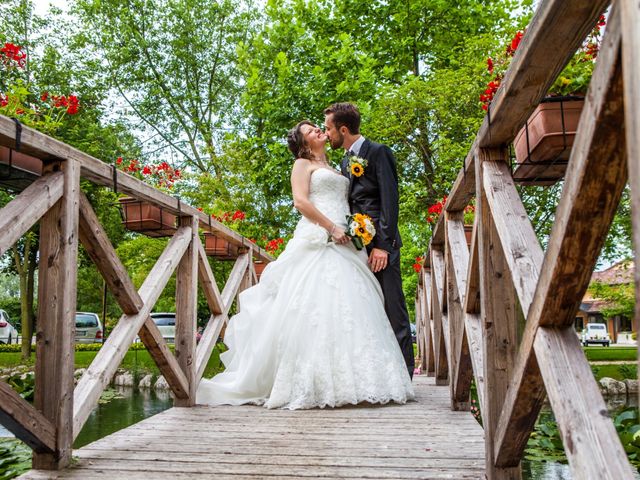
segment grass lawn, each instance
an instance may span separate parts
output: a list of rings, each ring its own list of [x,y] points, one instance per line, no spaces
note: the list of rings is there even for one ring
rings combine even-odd
[[[604,377],[609,377],[621,381],[627,379],[637,379],[637,364],[604,364],[600,365],[592,365],[592,369],[597,381]]]
[[[154,361],[146,350],[129,350],[119,367],[138,374],[149,373],[159,376],[159,371],[156,366]],[[27,361],[22,360],[20,352],[0,352],[0,368],[16,367],[21,366],[33,366],[35,361],[35,355],[32,355],[31,359]],[[218,344],[212,353],[209,361],[204,373],[204,377],[210,377],[217,373],[223,368],[219,358],[220,353],[226,349],[223,344]],[[75,353],[75,368],[84,368],[88,367],[98,353],[94,351],[81,351]]]
[[[637,360],[637,347],[608,347],[594,346],[592,347],[583,347],[588,360],[591,361],[632,361]]]

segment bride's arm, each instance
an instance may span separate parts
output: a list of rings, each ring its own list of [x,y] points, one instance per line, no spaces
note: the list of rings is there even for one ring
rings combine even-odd
[[[294,206],[298,211],[310,221],[326,229],[329,234],[339,243],[343,243],[347,239],[344,229],[336,225],[313,205],[309,198],[310,177],[313,170],[309,166],[309,161],[305,159],[297,159],[294,164],[291,175],[291,181]]]

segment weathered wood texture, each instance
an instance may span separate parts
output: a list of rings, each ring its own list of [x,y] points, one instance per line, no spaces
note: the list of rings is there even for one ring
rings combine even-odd
[[[74,408],[73,427],[74,437],[77,436],[105,387],[111,380],[118,366],[121,362],[135,336],[148,318],[152,309],[191,241],[192,237],[191,227],[180,227],[174,235],[147,277],[138,293],[143,301],[143,306],[138,313],[131,315],[124,314],[118,322],[91,364],[80,379],[75,389],[74,396]]]
[[[22,126],[20,151],[47,161],[54,160],[69,159],[77,161],[81,166],[81,177],[96,184],[118,189],[119,193],[124,193],[135,198],[160,206],[165,210],[176,215],[185,215],[198,218],[202,229],[210,232],[242,248],[251,248],[258,259],[268,262],[274,260],[265,250],[253,244],[236,232],[187,204],[122,171],[115,171],[116,180],[114,183],[114,175],[113,166],[91,156],[64,143],[26,126]],[[14,121],[10,118],[0,115],[0,145],[15,149],[16,127]]]
[[[80,203],[79,237],[83,247],[103,277],[107,286],[124,313],[131,315],[138,313],[143,306],[143,302],[129,277],[126,269],[120,260],[104,229],[100,223],[86,196],[81,192]]]
[[[498,424],[512,369],[517,347],[516,303],[514,290],[508,264],[502,251],[483,185],[483,162],[506,161],[506,151],[502,149],[481,149],[476,160],[476,214],[478,218],[478,246],[480,281],[481,324],[483,333],[483,350],[485,383],[483,419],[485,434],[488,439],[493,439]],[[486,447],[488,479],[519,479],[521,476],[520,467],[502,468],[494,466],[494,444],[488,441]]]
[[[631,198],[634,252],[640,252],[640,52],[640,7],[640,3],[629,0],[623,0],[619,2],[621,12],[622,51],[625,115],[625,129],[627,133],[628,181],[631,192]],[[635,298],[640,300],[640,256],[636,254],[635,259]],[[634,319],[640,319],[640,301],[636,301]],[[640,356],[639,358],[638,371],[640,377]]]
[[[451,352],[449,356],[450,360],[452,405],[453,410],[469,410],[470,390],[473,373],[469,345],[465,328],[464,296],[466,292],[467,270],[469,259],[469,253],[464,232],[463,217],[463,212],[445,212],[448,218],[447,223],[445,249],[445,261],[447,274],[448,304]]]
[[[413,378],[418,401],[402,405],[393,405],[296,411],[270,410],[258,406],[173,408],[95,442],[75,451],[79,462],[63,472],[32,471],[19,478],[26,479],[58,478],[63,479],[122,478],[134,479],[277,478],[476,479],[484,477],[484,443],[482,429],[469,412],[450,412],[448,387],[435,387],[433,379],[419,374]]]
[[[626,157],[624,137],[619,130],[624,121],[622,99],[622,81],[619,61],[619,21],[615,9],[611,16],[598,62],[577,133],[556,218],[542,266],[535,296],[528,312],[526,325],[515,369],[505,404],[502,422],[495,440],[498,446],[496,461],[500,464],[514,464],[525,446],[544,398],[544,388],[538,365],[540,358],[534,358],[533,348],[538,326],[566,327],[572,324],[588,284],[620,198],[626,179]],[[584,216],[596,204],[599,212],[597,223]],[[611,444],[618,444],[616,437]],[[593,459],[598,457],[594,452]]]
[[[196,240],[198,233],[198,218],[180,217],[180,225],[191,228],[191,241],[178,266],[176,277],[176,309],[175,354],[179,365],[183,372],[188,384],[188,399],[175,398],[175,406],[185,407],[195,405],[195,397],[197,385],[196,380],[196,345],[197,309],[198,265],[198,251]]]
[[[210,292],[215,298],[214,305],[221,305],[221,313],[211,315],[210,319],[204,331],[196,350],[195,374],[196,382],[201,379],[212,352],[220,334],[224,326],[228,320],[228,313],[232,305],[233,300],[237,293],[244,278],[250,262],[250,253],[246,253],[240,255],[236,261],[221,295],[218,292],[217,287]],[[215,285],[215,280],[212,272],[210,268],[206,268],[209,264],[203,265],[202,261],[207,262],[206,256],[203,249],[199,248],[200,265],[199,272],[201,285]]]
[[[54,453],[56,445],[56,434],[54,425],[44,415],[25,400],[11,387],[6,382],[0,382],[0,421],[4,427],[13,433],[16,437],[24,442],[37,452],[45,452]]]
[[[446,345],[448,336],[449,335],[447,322],[443,321],[447,314],[443,306],[444,290],[443,286],[444,278],[444,261],[442,252],[434,249],[431,253],[431,283],[432,289],[431,298],[432,304],[433,320],[432,324],[433,328],[432,334],[434,350],[434,362],[436,382],[437,385],[448,385],[449,379],[449,368],[447,354],[448,349]]]
[[[0,210],[0,257],[51,208],[62,196],[64,183],[63,173],[58,171],[50,173],[38,179]]]
[[[53,469],[65,467],[70,461],[71,457],[74,379],[74,353],[79,209],[80,177],[80,165],[71,159],[64,162],[49,165],[51,169],[62,169],[64,179],[63,194],[59,201],[42,217],[40,224],[40,250],[38,300],[38,314],[36,338],[35,392],[34,405],[55,427],[56,445],[54,453],[34,452],[33,463],[34,468]]]

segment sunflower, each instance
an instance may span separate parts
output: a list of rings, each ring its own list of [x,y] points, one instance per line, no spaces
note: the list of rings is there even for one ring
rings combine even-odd
[[[351,166],[351,174],[355,176],[355,177],[359,177],[364,174],[364,169],[362,165],[360,163],[354,162]]]
[[[361,237],[365,246],[372,242],[372,235],[367,232]]]
[[[362,237],[367,234],[367,229],[362,226],[358,226],[356,230],[356,234]]]

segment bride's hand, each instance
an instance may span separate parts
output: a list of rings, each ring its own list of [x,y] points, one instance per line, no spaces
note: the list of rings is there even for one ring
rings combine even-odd
[[[346,234],[344,229],[338,226],[335,226],[331,235],[331,236],[333,240],[336,244],[344,244],[348,242],[349,238]]]

